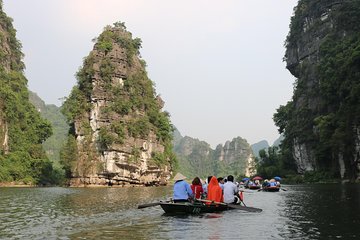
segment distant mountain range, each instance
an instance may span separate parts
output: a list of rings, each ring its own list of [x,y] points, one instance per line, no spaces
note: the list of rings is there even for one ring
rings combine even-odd
[[[177,157],[179,164],[179,172],[190,177],[198,176],[202,178],[205,178],[210,175],[221,176],[226,176],[230,174],[237,176],[244,176],[247,172],[251,171],[250,168],[254,161],[252,149],[245,139],[238,137],[226,142],[224,145],[220,144],[214,149],[206,142],[187,136],[183,137],[178,130],[174,130],[174,151]]]
[[[221,144],[217,145],[215,149],[212,149],[209,143],[187,136],[183,136],[176,128],[173,134],[173,150],[177,157],[179,167],[178,171],[189,177],[198,176],[204,178],[209,175],[224,176],[231,174],[236,176],[245,175],[246,170],[250,168],[249,163],[256,157],[258,157],[258,152],[263,149],[267,149],[270,145],[265,139],[250,146],[246,140],[240,137],[237,137],[227,142],[223,145]],[[60,149],[64,142],[69,128],[65,118],[60,111],[60,107],[53,105],[47,105],[35,92],[30,92],[29,99],[44,118],[48,119],[53,124],[53,135],[43,144],[49,158],[58,166],[59,156]],[[283,138],[281,135],[272,146],[278,146]]]
[[[251,145],[251,147],[255,157],[259,157],[259,151],[263,149],[268,149],[266,148],[270,147],[269,143],[265,140],[261,140],[263,141],[260,141]],[[275,142],[271,145],[271,147],[278,146],[280,145],[282,140],[284,139],[283,135],[280,135],[280,137],[274,141]]]

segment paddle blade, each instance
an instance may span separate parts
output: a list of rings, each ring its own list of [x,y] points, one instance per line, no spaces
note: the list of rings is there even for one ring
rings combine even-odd
[[[144,204],[142,205],[138,205],[138,209],[140,209],[150,207],[156,206],[160,204],[160,202],[156,202],[154,203]]]
[[[228,204],[229,207],[235,209],[237,209],[249,212],[262,212],[262,209],[258,208],[251,207],[247,207],[239,205],[232,204]]]

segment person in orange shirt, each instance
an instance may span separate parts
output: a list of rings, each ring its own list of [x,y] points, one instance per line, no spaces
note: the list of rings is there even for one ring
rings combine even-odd
[[[216,202],[223,202],[223,193],[222,189],[219,184],[217,178],[214,176],[213,175],[208,186],[208,191],[207,200],[213,201]]]

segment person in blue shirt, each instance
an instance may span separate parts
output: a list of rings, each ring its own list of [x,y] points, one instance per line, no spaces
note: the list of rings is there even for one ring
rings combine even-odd
[[[189,198],[193,198],[193,192],[191,189],[190,185],[185,181],[186,177],[180,173],[177,173],[174,178],[175,182],[174,187],[173,199],[175,203],[178,202],[187,202]]]
[[[220,178],[217,178],[219,184],[222,189],[223,191],[224,189],[224,185],[225,181],[223,177],[218,177]]]

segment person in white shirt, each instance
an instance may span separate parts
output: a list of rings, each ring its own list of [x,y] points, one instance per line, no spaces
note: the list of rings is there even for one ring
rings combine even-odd
[[[240,200],[238,199],[240,199],[238,193],[239,195],[239,190],[235,183],[232,181],[234,181],[234,177],[231,175],[230,174],[227,178],[227,182],[224,185],[224,202],[227,203],[238,204]]]

